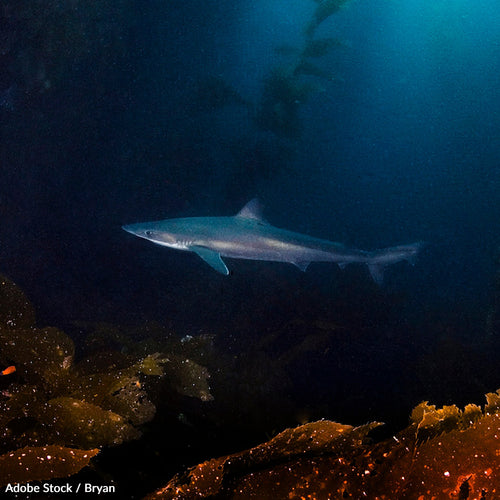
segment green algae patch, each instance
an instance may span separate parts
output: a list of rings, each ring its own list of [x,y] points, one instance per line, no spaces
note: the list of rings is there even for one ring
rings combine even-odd
[[[25,447],[5,454],[0,456],[0,488],[10,483],[26,483],[32,481],[39,481],[67,477],[76,473],[89,464],[90,460],[99,453],[98,449],[83,450],[51,445],[42,447]]]

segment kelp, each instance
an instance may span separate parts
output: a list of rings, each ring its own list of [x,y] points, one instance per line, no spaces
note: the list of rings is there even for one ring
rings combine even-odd
[[[40,329],[33,326],[28,328],[16,329],[0,329],[0,336],[1,356],[11,361],[25,381],[31,384],[42,385],[51,392],[57,391],[59,385],[66,382],[68,371],[72,364],[74,356],[74,345],[71,339],[61,331],[55,328],[48,328]]]
[[[300,50],[298,47],[288,44],[283,44],[276,46],[274,49],[274,53],[278,55],[287,57],[290,56],[296,56],[300,54]]]
[[[205,401],[213,400],[208,381],[210,377],[208,370],[197,361],[212,350],[213,336],[209,335],[187,336],[180,338],[167,328],[154,324],[147,325],[147,331],[142,331],[140,327],[125,333],[115,326],[106,324],[93,325],[98,329],[89,334],[90,341],[98,351],[95,355],[79,363],[77,367],[80,373],[86,373],[91,379],[90,386],[99,386],[105,382],[103,376],[98,382],[87,365],[99,364],[101,368],[109,365],[113,366],[112,370],[118,370],[123,377],[128,373],[132,378],[128,388],[133,389],[138,387],[137,382],[132,376],[136,373],[147,376],[162,376],[162,384],[168,386],[169,390],[185,396],[196,398]],[[105,357],[102,351],[108,343],[116,344],[122,352],[122,360],[115,357],[111,359]],[[132,366],[129,360],[127,368],[127,359],[135,360],[140,359]],[[133,339],[134,335],[142,340]],[[90,324],[83,327],[90,328]]]
[[[332,75],[327,71],[314,64],[309,62],[310,61],[303,60],[295,67],[294,71],[294,75],[304,75],[313,76],[324,79],[328,79],[328,80],[332,79]],[[310,85],[308,88],[313,89],[314,87]]]
[[[75,348],[71,339],[63,332],[55,328],[36,328],[34,311],[29,301],[17,286],[4,276],[0,280],[0,358],[3,363],[9,363],[16,367],[16,372],[0,395],[0,450],[4,453],[0,459],[3,481],[20,483],[29,481],[68,476],[84,467],[99,450],[90,448],[116,445],[139,436],[138,425],[152,418],[155,407],[148,401],[140,418],[133,418],[138,399],[138,391],[124,392],[137,376],[141,362],[124,373],[117,372],[93,375],[100,384],[89,384],[92,376],[80,375],[74,365]],[[93,401],[98,401],[103,407],[96,405]]]
[[[438,408],[425,402],[413,409],[409,427],[389,439],[374,443],[368,433],[381,424],[376,422],[356,427],[325,421],[313,422],[282,432],[268,442],[246,451],[207,461],[176,476],[163,488],[150,495],[146,499],[203,498],[313,498],[319,500],[333,498],[413,499],[426,498],[483,498],[493,498],[500,487],[500,461],[498,455],[500,436],[499,392],[487,394],[487,403],[483,410],[477,405],[467,405],[463,411],[453,405]]]
[[[190,359],[184,358],[180,356],[170,355],[168,360],[165,364],[165,372],[167,379],[173,388],[180,394],[191,397],[200,399],[202,401],[209,401],[213,400],[208,383],[208,379],[210,375],[207,369]]]
[[[0,421],[4,426],[4,438],[13,445],[21,446],[25,445],[52,444],[76,446],[84,448],[115,445],[140,436],[139,426],[153,418],[155,411],[154,405],[150,402],[138,378],[139,369],[135,364],[128,369],[80,376],[74,367],[66,362],[66,357],[60,356],[61,364],[48,364],[47,370],[41,372],[38,382],[34,379],[38,369],[43,367],[43,360],[49,358],[36,359],[37,352],[28,350],[18,339],[16,343],[19,350],[25,351],[23,356],[15,356],[15,362],[21,377],[25,376],[31,383],[23,385],[17,382],[12,384],[0,400]],[[34,356],[31,366],[22,364],[27,352]],[[57,344],[52,346],[58,353]]]
[[[326,37],[324,38],[312,39],[308,39],[302,52],[302,56],[305,57],[316,58],[325,56],[329,54],[333,48],[337,47],[341,47],[343,44],[339,39],[330,37]]]
[[[39,481],[70,476],[89,464],[90,460],[99,453],[98,449],[83,450],[57,446],[46,446],[42,447],[26,447],[5,454],[0,456],[0,488],[10,483],[26,483],[32,481]]]
[[[212,398],[208,384],[209,372],[186,355],[199,347],[205,340],[182,341],[177,339],[177,352],[166,354],[150,351],[154,346],[146,344],[136,347],[136,352],[125,355],[117,351],[87,356],[75,364],[75,347],[73,341],[62,331],[53,327],[40,328],[36,326],[33,308],[21,290],[7,278],[0,277],[0,364],[15,367],[15,372],[7,378],[2,377],[2,388],[0,395],[0,465],[2,472],[8,471],[9,482],[20,482],[66,476],[83,468],[99,448],[118,445],[141,436],[140,426],[154,418],[155,408],[145,389],[145,380],[152,377],[168,379],[171,388],[180,394],[208,401]],[[171,340],[169,346],[176,343]]]
[[[211,75],[202,79],[197,82],[193,91],[190,95],[189,104],[198,111],[211,111],[228,106],[248,106],[249,104],[241,95],[241,94],[220,76]]]
[[[260,470],[276,464],[282,464],[284,460],[301,460],[316,453],[322,453],[326,450],[345,450],[357,448],[370,430],[380,425],[376,422],[355,428],[348,425],[344,425],[329,421],[321,421],[303,425],[295,429],[288,429],[279,434],[268,442],[246,451],[205,462],[193,468],[186,474],[180,474],[174,477],[166,487],[146,498],[175,498],[179,494],[184,498],[207,498],[213,495],[221,495],[228,492],[225,484],[230,484],[237,478],[248,474],[253,477]],[[255,498],[268,498],[271,491],[261,490],[262,496],[256,495]],[[180,488],[181,482],[185,487]],[[286,496],[277,496],[278,499]]]
[[[466,429],[474,422],[482,417],[482,412],[479,406],[472,404],[467,405],[462,412],[456,405],[446,405],[439,409],[434,405],[429,405],[426,400],[413,409],[411,416],[411,421],[416,427],[416,436],[417,442],[422,442],[444,432],[448,432],[454,429]]]
[[[300,136],[301,132],[301,125],[298,114],[299,109],[299,105],[305,102],[313,91],[314,87],[308,82],[303,82],[294,73],[297,67],[289,68],[276,68],[265,78],[261,104],[256,117],[256,123],[264,130],[269,130],[280,136],[291,138],[296,138]]]
[[[318,26],[332,15],[340,10],[340,8],[349,0],[321,0],[318,4],[314,12],[313,17],[310,22],[306,29],[306,35],[313,36],[314,33]]]
[[[126,421],[123,416],[87,402],[68,397],[61,397],[50,400],[42,406],[42,410],[37,416],[39,422],[44,426],[51,429],[55,434],[55,440],[69,445],[85,448],[93,446],[108,446],[117,445],[140,436],[140,431]]]
[[[311,19],[305,30],[306,37],[302,47],[282,45],[276,47],[275,52],[280,55],[293,58],[285,67],[274,67],[265,79],[260,104],[257,108],[255,119],[256,124],[262,129],[271,131],[279,136],[290,139],[297,139],[302,134],[302,128],[299,116],[299,106],[304,103],[311,94],[324,89],[307,81],[312,77],[330,80],[334,80],[332,73],[312,63],[309,59],[317,59],[328,55],[332,49],[342,45],[338,39],[331,37],[314,38],[315,33],[318,26],[342,7],[348,0],[320,0],[317,4]]]

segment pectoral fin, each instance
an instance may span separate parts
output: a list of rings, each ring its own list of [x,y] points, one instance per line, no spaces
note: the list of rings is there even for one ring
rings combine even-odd
[[[200,257],[215,270],[225,275],[229,275],[229,271],[226,265],[222,259],[219,253],[202,246],[193,246],[189,249],[196,253]]]

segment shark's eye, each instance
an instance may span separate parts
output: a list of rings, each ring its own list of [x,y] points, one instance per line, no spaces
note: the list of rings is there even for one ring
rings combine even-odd
[[[144,234],[148,237],[151,237],[153,233],[152,231],[148,230],[144,232],[146,233]]]

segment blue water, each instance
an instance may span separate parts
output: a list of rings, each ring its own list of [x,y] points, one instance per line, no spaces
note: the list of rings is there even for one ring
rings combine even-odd
[[[145,83],[137,94],[149,104],[140,111],[146,124],[166,142],[181,142],[190,134],[195,144],[180,145],[179,169],[199,168],[200,175],[185,172],[192,212],[233,213],[249,198],[258,195],[265,201],[269,218],[278,224],[366,248],[420,239],[429,242],[429,260],[417,273],[427,279],[428,288],[438,295],[488,299],[485,294],[494,271],[494,257],[498,243],[498,136],[497,63],[495,53],[500,38],[496,29],[499,13],[494,2],[486,2],[472,11],[466,2],[386,4],[360,1],[350,4],[319,26],[317,36],[336,36],[345,44],[317,63],[332,72],[333,82],[318,81],[319,90],[299,110],[303,131],[301,139],[292,143],[293,154],[280,165],[280,158],[269,158],[257,173],[238,170],[230,150],[232,143],[276,145],[279,141],[255,129],[245,109],[235,106],[189,117],[179,103],[191,99],[185,91],[206,74],[221,76],[248,100],[258,101],[264,76],[284,59],[273,52],[278,44],[303,44],[302,30],[315,5],[301,1],[291,3],[253,2],[251,6],[231,3],[206,11],[195,4],[154,19],[158,43],[146,53],[140,69]],[[187,212],[170,210],[166,199],[141,205],[127,219],[149,216],[164,217]],[[131,177],[143,176],[141,189],[151,189],[151,177],[132,166]],[[148,127],[144,141],[151,141],[152,131]],[[127,186],[137,195],[134,181]]]
[[[78,13],[93,29],[64,51],[26,49],[14,15],[0,18],[7,33],[2,40],[0,91],[15,88],[14,102],[0,101],[0,271],[18,283],[34,303],[40,323],[71,329],[79,321],[125,324],[161,323],[171,325],[180,335],[215,334],[221,351],[251,351],[267,335],[280,332],[266,354],[277,359],[320,325],[339,323],[349,334],[331,337],[323,351],[306,351],[291,363],[286,384],[267,373],[269,401],[288,391],[311,418],[331,418],[355,424],[370,419],[404,421],[411,407],[423,399],[444,403],[481,402],[482,393],[498,389],[498,257],[500,250],[500,61],[500,8],[497,1],[427,0],[353,0],[317,27],[315,38],[334,37],[341,43],[328,54],[311,61],[330,77],[298,76],[298,82],[312,86],[310,95],[293,103],[299,130],[290,135],[259,127],[255,117],[263,97],[265,81],[274,69],[293,64],[295,56],[276,53],[277,46],[305,47],[304,31],[317,4],[309,0],[123,2],[93,18]],[[272,224],[366,250],[421,240],[427,244],[414,267],[401,263],[388,270],[383,288],[376,287],[363,267],[353,266],[341,271],[331,264],[313,264],[305,274],[286,264],[230,261],[231,277],[220,276],[193,254],[176,252],[139,240],[121,230],[122,224],[180,216],[231,215],[256,195],[264,202],[267,217]],[[216,99],[206,82],[211,81],[235,92]]]

